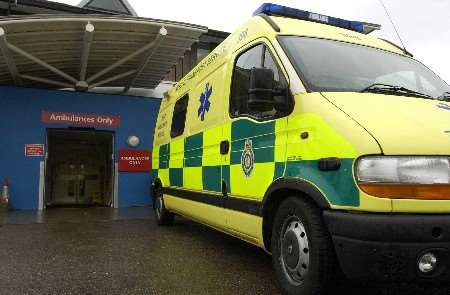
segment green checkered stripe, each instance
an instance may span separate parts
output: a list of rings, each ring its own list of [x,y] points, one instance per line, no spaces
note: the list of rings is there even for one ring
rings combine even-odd
[[[232,191],[232,184],[230,180],[230,165],[241,165],[241,158],[246,139],[251,139],[255,163],[274,163],[274,171],[266,171],[273,174],[273,180],[283,177],[296,177],[306,180],[319,188],[332,204],[338,205],[359,206],[359,193],[353,178],[352,171],[353,159],[341,159],[341,169],[334,171],[319,171],[318,166],[318,160],[300,161],[276,162],[274,153],[275,139],[275,122],[257,123],[245,119],[232,122],[231,129],[231,142],[229,162],[225,165],[202,166],[203,148],[204,143],[203,132],[184,138],[184,160],[183,167],[201,167],[202,187],[205,191],[222,192],[221,184],[222,180],[226,182],[228,193]],[[152,171],[157,177],[163,169],[168,169],[168,186],[183,187],[183,177],[195,177],[195,175],[183,175],[183,168],[169,168],[170,154],[170,144],[166,144],[159,147],[159,166]]]

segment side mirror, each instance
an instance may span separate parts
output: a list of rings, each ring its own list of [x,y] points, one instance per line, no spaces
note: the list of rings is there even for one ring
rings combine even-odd
[[[252,68],[250,74],[249,96],[248,103],[248,108],[255,111],[263,112],[273,110],[275,103],[273,92],[274,92],[274,73],[272,69],[262,68]]]

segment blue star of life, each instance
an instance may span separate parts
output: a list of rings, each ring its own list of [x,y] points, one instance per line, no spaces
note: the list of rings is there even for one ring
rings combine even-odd
[[[204,121],[205,116],[206,112],[208,112],[211,104],[209,99],[212,93],[212,86],[208,83],[207,82],[205,89],[205,90],[201,95],[199,101],[200,101],[200,105],[198,111],[198,116],[200,117],[201,121]]]

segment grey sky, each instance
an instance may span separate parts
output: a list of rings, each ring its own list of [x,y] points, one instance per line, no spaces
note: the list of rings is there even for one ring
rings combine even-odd
[[[450,0],[384,0],[408,50],[413,53],[415,58],[421,61],[428,66],[450,84],[450,59],[449,55],[450,47]],[[271,2],[267,0],[198,0],[194,1],[166,0],[153,1],[149,0],[128,0],[139,16],[187,22],[206,26],[212,29],[232,32],[236,27],[246,21],[252,14],[255,9],[264,2]],[[393,41],[398,44],[400,43],[378,0],[272,0],[272,2],[311,11],[352,20],[358,20],[382,24],[382,31],[373,34]],[[81,0],[58,0],[60,2],[77,5]]]

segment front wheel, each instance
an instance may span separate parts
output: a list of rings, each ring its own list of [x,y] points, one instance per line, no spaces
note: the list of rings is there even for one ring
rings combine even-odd
[[[162,190],[161,187],[157,187],[155,190],[154,208],[155,212],[156,220],[157,224],[161,226],[168,225],[172,225],[174,220],[174,214],[170,212],[165,208]]]
[[[276,275],[281,288],[285,294],[317,295],[324,294],[334,279],[337,271],[337,267],[335,255],[332,242],[321,216],[320,211],[315,205],[308,201],[301,198],[294,197],[290,197],[283,201],[276,213],[273,226],[271,246],[272,248],[272,259]]]

